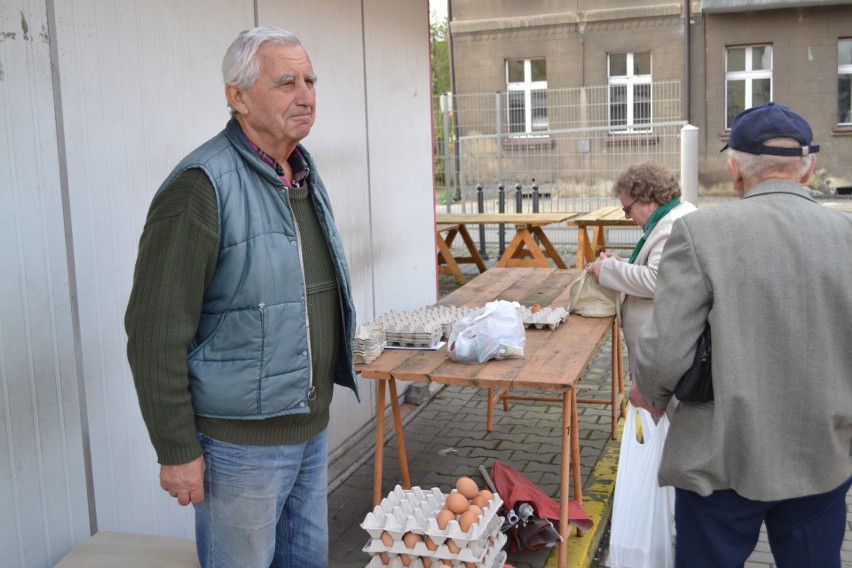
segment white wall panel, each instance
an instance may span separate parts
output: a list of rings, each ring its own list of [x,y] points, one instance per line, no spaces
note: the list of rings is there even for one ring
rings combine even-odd
[[[437,288],[434,235],[434,198],[432,168],[430,63],[428,6],[426,2],[399,2],[395,0],[365,0],[365,46],[369,153],[370,157],[370,197],[372,224],[371,244],[373,251],[373,264],[376,311],[382,313],[391,309],[413,309],[434,302]]]
[[[47,14],[42,1],[13,0],[0,3],[0,482],[0,566],[52,566],[57,553],[89,533],[81,420],[76,373],[54,105]]]
[[[84,0],[56,4],[63,113],[67,144],[68,178],[80,315],[80,336],[90,424],[98,529],[193,536],[192,509],[178,508],[158,486],[159,468],[142,421],[126,358],[123,316],[130,290],[138,240],[150,200],[165,176],[186,153],[222,129],[228,118],[220,71],[222,54],[239,31],[253,25],[253,2],[178,0]]]

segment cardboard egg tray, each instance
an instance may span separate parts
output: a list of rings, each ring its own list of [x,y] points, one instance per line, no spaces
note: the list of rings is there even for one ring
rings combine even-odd
[[[379,326],[373,326],[363,325],[357,327],[355,336],[352,341],[352,346],[355,363],[363,363],[368,364],[380,356],[384,349],[386,342],[386,336],[383,328]]]
[[[569,312],[566,308],[560,307],[544,307],[533,313],[532,309],[528,307],[519,307],[518,309],[525,327],[534,327],[539,330],[547,327],[554,329],[568,318]]]
[[[435,516],[442,509],[447,496],[438,489],[424,490],[416,486],[407,491],[397,487],[367,515],[361,526],[371,537],[363,550],[377,558],[383,553],[392,558],[405,555],[406,559],[423,558],[473,563],[477,566],[491,566],[487,562],[493,548],[500,550],[505,542],[505,536],[499,531],[503,519],[495,514],[502,504],[501,498],[495,494],[478,519],[467,531],[462,531],[457,520],[450,520],[445,529],[439,529]],[[422,539],[410,548],[401,540],[408,531],[428,538],[438,547],[431,551]],[[380,537],[386,531],[393,539],[392,545],[387,545]],[[450,538],[456,546],[456,553],[451,550],[448,542]],[[377,566],[384,566],[379,558]]]
[[[396,555],[388,554],[388,562],[386,565],[380,555],[374,555],[366,566],[366,568],[440,568],[442,560],[435,557],[419,557],[409,556],[407,567],[401,555]],[[501,550],[503,544],[499,544],[490,548],[488,554],[479,562],[474,565],[478,568],[503,568],[507,558],[506,553]],[[451,562],[452,568],[468,568],[468,564],[460,560],[455,560]],[[506,536],[501,534],[503,543],[505,542]]]
[[[434,346],[442,338],[448,338],[453,326],[456,322],[475,308],[449,306],[430,306],[408,311],[399,311],[391,310],[366,325],[383,328],[387,336],[388,345],[413,346]]]

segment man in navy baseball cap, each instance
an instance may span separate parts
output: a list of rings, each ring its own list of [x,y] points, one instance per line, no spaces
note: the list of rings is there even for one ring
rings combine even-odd
[[[785,106],[771,102],[741,112],[734,118],[728,143],[721,150],[730,148],[751,154],[767,154],[779,156],[805,156],[819,151],[819,146],[813,144],[813,137],[811,129],[806,120]],[[799,142],[800,147],[786,147],[764,144],[768,141],[780,138],[789,138]]]
[[[703,208],[675,220],[659,262],[651,320],[643,325],[636,342],[635,366],[631,360],[632,383],[652,409],[666,409],[682,377],[692,364],[698,338],[707,327],[712,328],[712,403],[680,402],[673,412],[657,474],[659,486],[675,486],[676,566],[687,568],[740,568],[755,548],[764,525],[775,564],[780,567],[839,568],[847,521],[847,495],[852,485],[852,350],[848,346],[852,316],[852,264],[846,260],[852,247],[852,215],[820,205],[803,185],[814,171],[818,149],[807,121],[786,107],[772,103],[746,110],[735,118],[727,150],[727,166],[741,199]]]

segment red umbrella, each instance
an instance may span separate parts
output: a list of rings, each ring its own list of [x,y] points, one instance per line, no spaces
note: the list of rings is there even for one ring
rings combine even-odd
[[[512,511],[520,518],[515,526],[510,528],[514,535],[507,534],[511,551],[534,550],[547,546],[553,546],[561,540],[558,530],[560,514],[560,503],[549,496],[522,474],[506,464],[497,461],[492,465],[491,476],[494,487],[503,502],[504,514],[512,518]],[[593,522],[580,503],[575,500],[569,500],[568,521],[583,531],[593,528]],[[521,505],[530,504],[533,511]]]

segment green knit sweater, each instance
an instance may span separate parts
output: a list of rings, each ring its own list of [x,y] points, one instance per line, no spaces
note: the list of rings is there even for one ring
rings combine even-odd
[[[128,356],[143,416],[160,463],[169,465],[189,462],[201,454],[197,431],[227,443],[258,445],[292,444],[307,440],[327,427],[333,391],[333,372],[336,354],[343,337],[339,296],[333,264],[307,188],[288,188],[287,193],[297,224],[303,256],[314,382],[318,396],[309,403],[310,413],[259,420],[228,420],[196,417],[192,407],[186,361],[187,347],[195,333],[205,290],[215,271],[219,248],[217,203],[212,183],[201,170],[191,169],[181,175],[153,200],[140,242],[132,292],[125,318],[125,325],[128,336]]]

